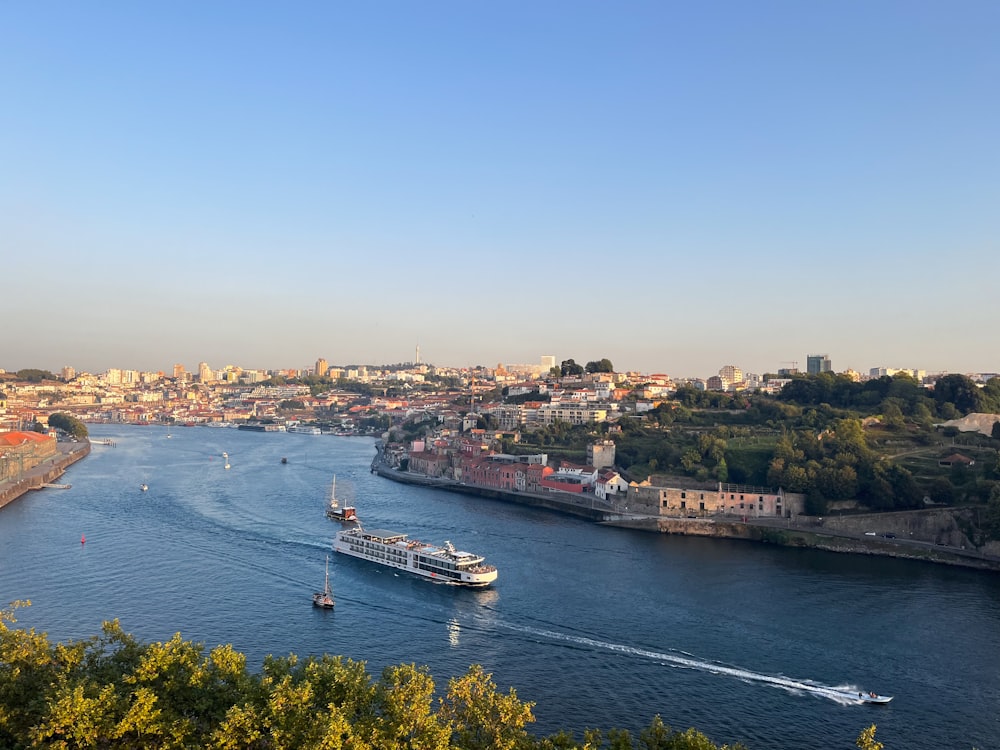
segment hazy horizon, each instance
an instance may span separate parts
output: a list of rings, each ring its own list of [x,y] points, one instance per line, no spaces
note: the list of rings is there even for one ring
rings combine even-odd
[[[1,6],[0,86],[5,104],[0,126],[1,368],[170,370],[174,362],[266,369],[306,368],[322,357],[333,362],[395,363],[420,359],[441,366],[533,364],[545,353],[582,363],[608,357],[617,369],[706,378],[728,364],[767,373],[825,352],[836,370],[888,367],[957,372],[1000,372],[995,321],[1000,319],[1000,96],[1000,4],[974,0],[956,5],[895,0],[878,3],[719,2],[711,5],[638,2],[304,4],[295,7],[262,3],[80,4],[59,1]]]

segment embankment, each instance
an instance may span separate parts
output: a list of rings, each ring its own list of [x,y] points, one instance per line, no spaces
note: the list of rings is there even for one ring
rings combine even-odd
[[[590,495],[572,495],[568,493],[528,493],[471,486],[450,479],[426,476],[393,469],[377,461],[372,464],[372,471],[393,481],[483,497],[572,515],[612,526],[666,534],[734,539],[787,547],[806,548],[842,553],[893,557],[994,571],[1000,571],[1000,557],[960,546],[963,538],[955,533],[962,527],[960,510],[920,511],[839,518],[755,519],[748,523],[729,517],[699,518],[695,519],[640,516],[617,512]],[[871,529],[878,529],[877,535],[871,536]],[[909,533],[918,529],[922,532],[918,535]]]
[[[381,464],[375,464],[372,470],[379,475],[397,482],[429,487],[467,495],[474,495],[536,508],[540,508],[568,514],[596,521],[606,520],[611,512],[610,508],[599,508],[593,495],[575,496],[565,493],[533,493],[504,490],[467,485],[450,479],[420,475],[393,469]]]
[[[83,458],[90,453],[91,447],[89,441],[71,443],[58,443],[58,453],[39,464],[24,471],[20,478],[5,481],[0,484],[0,509],[32,490],[40,489],[44,484],[52,482],[61,476],[69,466]]]
[[[616,526],[676,535],[699,536],[744,540],[787,547],[806,548],[849,554],[892,557],[1000,572],[1000,559],[974,551],[944,546],[935,543],[898,538],[872,537],[863,533],[858,536],[832,529],[828,532],[813,526],[802,528],[791,525],[786,526],[711,519],[650,519],[614,520]]]

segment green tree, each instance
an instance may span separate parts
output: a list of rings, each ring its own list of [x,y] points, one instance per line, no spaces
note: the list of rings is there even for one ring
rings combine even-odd
[[[934,399],[940,407],[950,402],[957,411],[964,415],[969,413],[983,411],[985,398],[975,382],[965,375],[957,374],[951,374],[940,377],[934,384]]]
[[[55,413],[49,416],[48,421],[49,426],[59,429],[76,438],[82,439],[88,437],[88,431],[86,425],[77,418],[71,415],[63,413]]]
[[[720,482],[727,482],[729,478],[729,473],[727,464],[724,458],[720,458],[715,468],[714,475],[715,479]]]
[[[883,744],[875,739],[876,725],[873,724],[861,732],[856,741],[856,746],[862,750],[883,750]]]
[[[473,665],[464,676],[450,679],[446,696],[442,699],[440,713],[444,719],[450,722],[454,732],[453,744],[466,750],[514,750],[527,741],[526,725],[535,720],[532,711],[533,703],[519,701],[513,688],[505,695],[498,692],[490,674],[485,673],[481,666]]]
[[[585,366],[585,371],[589,373],[614,373],[614,368],[612,362],[606,358],[602,358],[601,360],[588,362]]]
[[[560,375],[563,377],[576,377],[582,375],[585,371],[583,366],[578,364],[571,358],[561,362],[560,371]]]
[[[15,373],[17,380],[32,383],[39,383],[45,380],[57,380],[57,377],[49,371],[30,368],[20,370]]]
[[[433,711],[434,684],[426,667],[419,667],[411,664],[385,667],[375,692],[375,702],[377,713],[373,743],[378,747],[409,748],[416,750],[446,750],[449,745],[450,729]]]

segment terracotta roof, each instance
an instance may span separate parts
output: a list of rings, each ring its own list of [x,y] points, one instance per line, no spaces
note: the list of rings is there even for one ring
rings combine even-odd
[[[47,435],[31,431],[25,431],[23,432],[12,432],[0,433],[0,444],[12,446],[19,445],[26,441],[31,442],[40,442],[53,439]]]

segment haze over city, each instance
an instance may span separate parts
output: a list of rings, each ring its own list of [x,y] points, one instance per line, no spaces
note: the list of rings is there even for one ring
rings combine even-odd
[[[420,359],[443,366],[536,362],[542,353],[583,362],[607,357],[620,369],[706,377],[727,363],[764,373],[824,352],[838,371],[883,366],[957,372],[996,372],[1000,265],[1000,45],[1000,6],[993,2],[931,3],[898,0],[879,3],[412,3],[275,5],[257,2],[144,4],[6,3],[0,10],[5,42],[0,47],[0,243],[2,262],[0,368],[169,370],[174,363],[306,368],[321,356],[333,363],[394,363]]]

